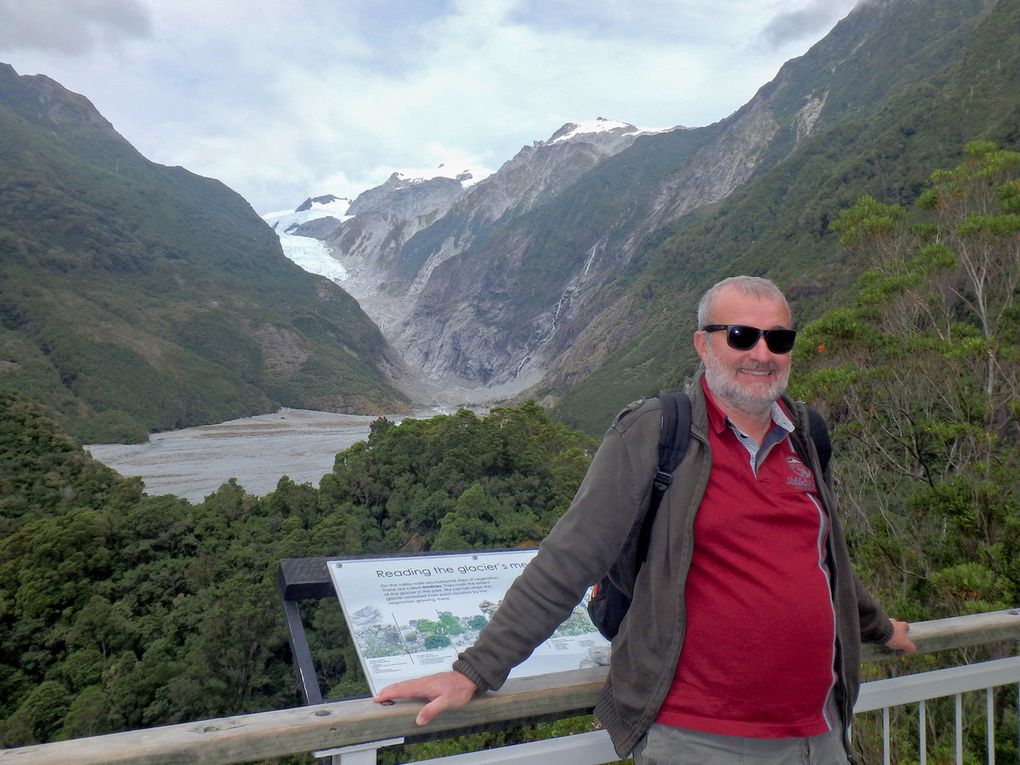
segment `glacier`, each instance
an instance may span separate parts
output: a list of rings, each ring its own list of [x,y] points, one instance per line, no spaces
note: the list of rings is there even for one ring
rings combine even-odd
[[[324,203],[312,201],[309,209],[298,211],[289,210],[266,213],[261,217],[277,234],[286,257],[306,271],[323,276],[340,285],[349,279],[349,273],[338,260],[331,256],[324,242],[308,237],[292,235],[287,232],[300,224],[323,217],[330,216],[342,221],[352,216],[347,215],[351,200],[344,198],[334,198],[332,202]]]

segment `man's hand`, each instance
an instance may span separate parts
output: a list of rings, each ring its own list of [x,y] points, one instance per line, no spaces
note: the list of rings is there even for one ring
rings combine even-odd
[[[455,671],[450,671],[392,684],[383,689],[371,700],[381,702],[404,698],[422,698],[430,700],[419,712],[416,718],[417,725],[425,725],[443,711],[460,708],[470,700],[477,690],[476,686],[467,676]]]
[[[909,628],[909,624],[905,622],[894,619],[890,619],[894,628],[893,635],[885,644],[885,647],[891,650],[900,652],[907,655],[915,653],[916,646],[908,636]]]

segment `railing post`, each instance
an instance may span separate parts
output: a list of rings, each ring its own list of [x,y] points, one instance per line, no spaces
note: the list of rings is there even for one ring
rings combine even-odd
[[[890,722],[890,707],[883,707],[882,712],[883,744],[883,761],[884,765],[891,765],[891,745]]]
[[[926,701],[922,699],[919,703],[919,761],[920,765],[927,765],[927,755],[926,750],[927,746],[926,735]]]
[[[955,696],[955,727],[956,761],[957,765],[963,765],[963,734],[962,711],[962,694],[958,692]]]
[[[395,738],[326,750],[317,751],[312,754],[322,762],[327,762],[331,765],[377,765],[377,752],[380,748],[399,745],[404,742],[404,738]]]
[[[995,745],[994,747],[995,735],[994,704],[993,689],[989,687],[986,691],[986,737],[989,765],[995,765]]]

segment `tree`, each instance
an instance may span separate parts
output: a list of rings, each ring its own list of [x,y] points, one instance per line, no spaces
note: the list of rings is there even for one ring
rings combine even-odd
[[[800,377],[795,392],[827,411],[833,424],[834,474],[850,540],[861,575],[896,614],[913,620],[1006,608],[1020,599],[1020,305],[1020,155],[980,142],[967,145],[963,162],[953,169],[936,172],[912,211],[865,196],[845,211],[835,224],[842,244],[866,262],[853,306],[833,310],[806,327],[798,341]],[[933,706],[930,752],[948,751],[953,745],[939,733],[950,728]],[[997,703],[1004,709],[1015,704],[1015,698],[1002,696]],[[1009,756],[1009,744],[999,743],[1000,755]],[[904,740],[902,753],[914,745]]]
[[[865,197],[843,213],[835,225],[843,243],[871,266],[861,276],[855,305],[830,312],[804,329],[799,345],[802,372],[799,393],[820,403],[834,420],[840,495],[851,516],[850,531],[883,589],[920,617],[1005,606],[1020,594],[1015,564],[1020,470],[1020,314],[1017,291],[1020,273],[1020,155],[981,142],[967,145],[963,164],[935,174],[912,212]]]

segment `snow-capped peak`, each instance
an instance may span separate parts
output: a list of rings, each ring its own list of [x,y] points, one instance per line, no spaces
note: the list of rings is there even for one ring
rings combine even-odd
[[[603,133],[616,132],[623,134],[646,132],[631,124],[599,117],[598,118],[577,123],[567,123],[553,134],[547,143],[553,143],[570,140],[580,136]]]
[[[474,163],[459,163],[455,165],[440,162],[436,167],[401,168],[391,176],[408,183],[417,183],[438,178],[446,178],[459,181],[464,188],[471,186],[492,174],[493,170],[482,165]]]
[[[347,216],[351,201],[346,198],[329,194],[316,197],[311,197],[294,210],[286,210],[267,213],[261,216],[274,230],[281,234],[288,232],[301,224],[329,216],[343,221]]]

